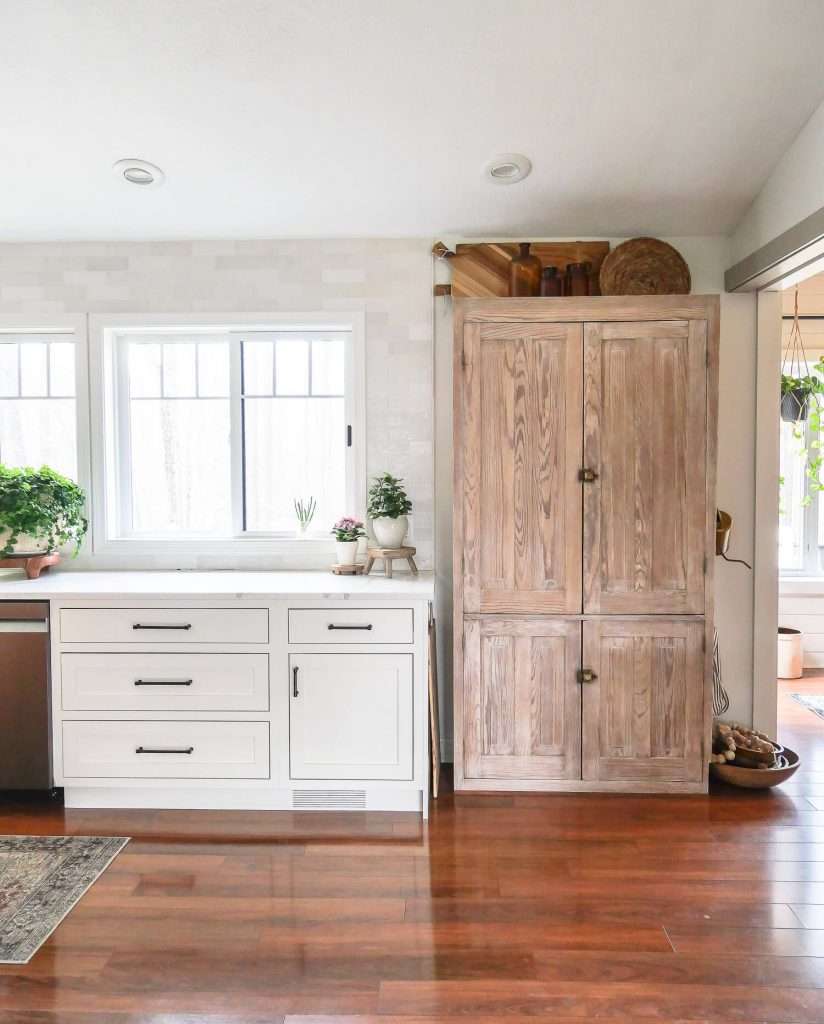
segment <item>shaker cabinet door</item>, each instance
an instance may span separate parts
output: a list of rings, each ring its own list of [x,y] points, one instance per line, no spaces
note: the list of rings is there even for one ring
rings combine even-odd
[[[703,621],[652,619],[645,620],[600,619],[583,623],[583,666],[594,674],[593,680],[582,684],[583,714],[583,778],[587,781],[626,783],[701,783],[704,763],[704,680]]]
[[[706,438],[707,434],[706,369],[707,321],[675,321],[586,324],[584,343],[584,466],[598,475],[584,485],[584,612],[613,614],[659,614],[702,613],[704,609],[704,558],[707,540]]]
[[[517,323],[466,323],[456,368],[457,429],[456,466],[458,514],[456,561],[462,558],[463,608],[466,613],[572,613],[581,611],[581,486],[579,479],[582,439],[582,328],[581,324]]]
[[[576,679],[580,660],[580,622],[546,618],[542,620],[510,619],[490,616],[482,618],[467,618],[464,623],[464,665],[463,690],[462,722],[464,775],[467,780],[498,780],[510,782],[581,779],[581,686]]]

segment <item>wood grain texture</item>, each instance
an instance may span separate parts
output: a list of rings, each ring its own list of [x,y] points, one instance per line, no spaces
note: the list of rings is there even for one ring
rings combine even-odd
[[[704,581],[706,498],[706,321],[586,324],[584,348],[584,463],[598,472],[598,480],[584,486],[584,610],[591,613],[703,613],[705,600]]]
[[[598,675],[594,682],[583,687],[583,778],[604,781],[679,783],[700,783],[706,756],[703,725],[703,621],[677,622],[655,617],[643,622],[608,617],[583,623],[583,663]]]
[[[549,794],[452,794],[447,775],[428,824],[415,815],[358,813],[67,811],[50,801],[5,800],[0,807],[0,834],[131,834],[132,841],[28,965],[0,965],[0,1020],[5,1024],[431,1024],[472,1020],[473,1024],[561,1024],[602,1019],[614,1024],[756,1024],[819,1024],[824,1018],[824,960],[821,943],[824,885],[814,871],[797,881],[780,881],[785,869],[824,865],[824,816],[803,795],[824,781],[824,735],[820,720],[782,694],[783,736],[809,767],[782,792],[754,795],[722,787],[695,797]]]
[[[581,492],[579,480],[581,433],[581,328],[577,325],[529,325],[523,328],[487,324],[480,328],[470,324],[457,344],[462,345],[460,406],[456,411],[461,420],[462,470],[455,494],[456,513],[462,516],[463,607],[466,612],[578,612],[581,606]]]
[[[518,254],[518,243],[477,243],[457,244],[454,256],[448,257],[452,278],[452,294],[454,298],[475,297],[507,297],[509,293],[510,265],[512,258]],[[569,263],[590,262],[596,277],[603,261],[609,252],[609,242],[574,241],[570,242],[531,242],[531,252],[539,258],[543,267],[556,266],[562,276]]]
[[[580,623],[561,619],[523,620],[486,616],[465,619],[465,672],[463,718],[464,777],[468,779],[579,779],[581,771],[581,696],[576,674],[580,658]]]

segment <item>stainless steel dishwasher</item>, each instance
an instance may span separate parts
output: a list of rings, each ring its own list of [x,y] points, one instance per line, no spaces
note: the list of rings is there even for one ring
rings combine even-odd
[[[49,606],[47,602],[27,601],[0,601],[0,790],[49,790],[52,786],[52,771],[50,750],[49,639]]]

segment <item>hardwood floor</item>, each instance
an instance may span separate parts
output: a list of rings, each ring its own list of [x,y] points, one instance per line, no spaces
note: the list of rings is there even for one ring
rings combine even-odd
[[[614,1024],[637,1022],[824,1022],[824,722],[786,696],[802,687],[824,693],[824,676],[782,685],[782,738],[804,758],[802,770],[789,786],[766,794],[720,789],[705,797],[443,795],[427,827],[413,815],[68,811],[45,804],[0,805],[0,833],[94,833],[132,835],[133,840],[27,966],[0,966],[0,1023],[13,1024],[434,1024],[462,1017],[476,1023],[561,1024],[604,1017]]]

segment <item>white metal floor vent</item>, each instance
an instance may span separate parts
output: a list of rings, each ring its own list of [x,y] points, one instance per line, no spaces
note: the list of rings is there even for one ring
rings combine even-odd
[[[357,810],[366,808],[366,790],[293,790],[293,809],[326,809]]]

